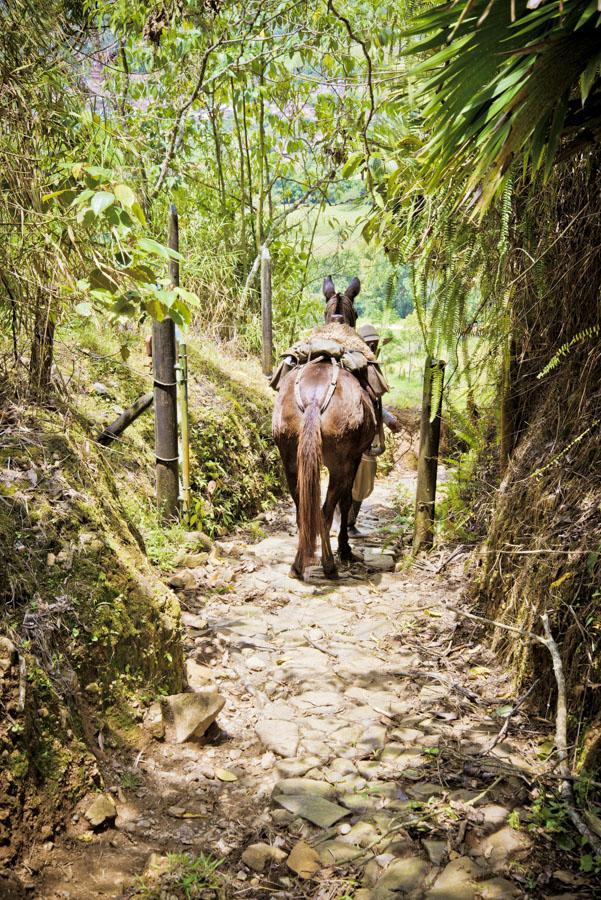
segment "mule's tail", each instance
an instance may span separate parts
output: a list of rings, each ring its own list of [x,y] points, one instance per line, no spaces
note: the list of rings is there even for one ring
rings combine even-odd
[[[315,553],[316,541],[321,529],[321,488],[320,479],[322,459],[322,446],[320,406],[314,398],[304,412],[302,427],[297,453],[299,512],[299,548],[303,569],[313,560]]]

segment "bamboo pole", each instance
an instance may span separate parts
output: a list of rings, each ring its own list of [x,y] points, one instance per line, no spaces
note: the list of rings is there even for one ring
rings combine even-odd
[[[186,343],[182,335],[179,344],[180,418],[182,469],[182,509],[186,523],[189,519],[190,509],[190,459],[189,436],[188,397],[188,363]]]
[[[169,316],[161,321],[153,321],[153,335],[152,339],[155,407],[155,439],[157,504],[160,522],[168,524],[177,518],[179,510],[177,404],[176,364],[177,360],[174,322]],[[171,204],[169,210],[169,247],[177,252],[179,245],[178,219],[175,205]],[[175,259],[170,259],[169,266],[170,281],[172,286],[179,286],[179,262]]]
[[[144,412],[152,405],[154,398],[153,392],[149,392],[141,396],[116,419],[111,424],[106,426],[101,433],[97,436],[96,442],[104,446],[108,446],[119,436]]]
[[[434,520],[442,404],[442,388],[435,413],[432,417],[432,392],[433,374],[436,369],[441,369],[441,378],[444,378],[445,362],[428,356],[425,363],[420,431],[420,443],[418,461],[413,553],[432,547],[434,535]]]
[[[261,251],[261,299],[262,321],[262,370],[264,375],[271,375],[273,368],[272,306],[272,292],[271,259],[268,247],[264,244]]]

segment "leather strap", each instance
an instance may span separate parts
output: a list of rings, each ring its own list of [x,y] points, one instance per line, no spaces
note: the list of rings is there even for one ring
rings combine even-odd
[[[332,357],[330,360],[332,365],[332,371],[331,380],[323,400],[320,407],[320,415],[324,412],[329,404],[335,391],[339,374],[340,366],[337,360]],[[302,400],[300,388],[302,376],[304,372],[305,366],[299,366],[295,380],[294,392],[296,404],[301,412],[304,413],[306,408]],[[317,362],[321,358],[317,358],[312,362]]]

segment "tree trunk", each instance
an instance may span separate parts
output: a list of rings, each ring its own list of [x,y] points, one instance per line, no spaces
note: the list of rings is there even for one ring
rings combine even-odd
[[[514,395],[514,387],[517,371],[517,350],[515,337],[510,335],[504,366],[500,415],[500,465],[501,473],[504,473],[507,467],[516,442],[517,413],[516,408],[516,399]]]
[[[262,249],[261,260],[261,298],[262,320],[262,370],[264,375],[271,375],[273,368],[273,346],[272,323],[272,281],[271,260],[268,248],[265,244]]]
[[[35,401],[42,401],[47,398],[50,386],[53,357],[53,342],[55,325],[51,317],[50,300],[38,294],[31,347],[29,374],[29,391],[31,399]]]
[[[431,422],[433,373],[437,368],[441,369],[441,375],[444,379],[444,362],[435,360],[428,356],[425,363],[420,431],[420,442],[418,462],[413,553],[433,547],[434,523],[438,460],[440,437],[442,401],[442,388],[440,393],[435,416]]]

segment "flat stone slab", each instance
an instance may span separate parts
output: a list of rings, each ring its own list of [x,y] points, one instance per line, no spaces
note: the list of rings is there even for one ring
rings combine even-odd
[[[272,795],[276,800],[279,795],[286,795],[314,797],[320,797],[332,799],[336,797],[336,791],[332,785],[324,781],[320,781],[311,778],[291,777],[277,782],[273,789]]]
[[[284,808],[298,816],[305,819],[322,828],[328,828],[349,814],[349,810],[322,797],[299,795],[280,795],[273,799]]]
[[[266,748],[283,757],[288,758],[295,757],[299,742],[299,730],[296,724],[290,721],[275,719],[264,719],[262,722],[258,723],[255,729],[258,736],[261,741]]]
[[[399,895],[406,894],[419,888],[424,882],[430,867],[426,861],[418,857],[410,857],[398,860],[391,863],[377,883],[372,894],[373,900],[395,900]]]
[[[449,863],[436,879],[431,890],[427,892],[425,896],[426,900],[474,900],[479,894],[479,887],[476,881],[483,876],[482,870],[471,860],[465,857],[460,857]]]

